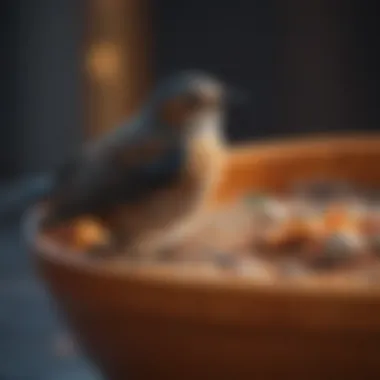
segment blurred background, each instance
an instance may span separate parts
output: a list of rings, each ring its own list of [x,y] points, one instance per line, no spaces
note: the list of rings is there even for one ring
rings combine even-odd
[[[0,204],[11,193],[28,188],[34,174],[48,170],[63,160],[87,139],[102,134],[132,114],[144,100],[152,85],[160,78],[180,69],[201,69],[211,72],[249,92],[252,97],[250,106],[241,113],[231,112],[227,128],[232,144],[243,140],[347,130],[379,130],[380,118],[378,103],[379,68],[377,2],[355,0],[252,0],[248,1],[196,0],[187,1],[163,0],[3,0],[0,7],[2,48],[0,135]],[[48,298],[36,279],[22,240],[17,221],[3,224],[0,229],[0,380],[7,380],[56,380],[97,379],[97,374],[78,354],[62,324],[51,311]]]

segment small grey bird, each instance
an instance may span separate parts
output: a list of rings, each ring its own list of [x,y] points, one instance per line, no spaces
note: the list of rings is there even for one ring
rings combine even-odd
[[[44,187],[39,197],[48,200],[50,207],[50,216],[46,222],[52,224],[82,215],[119,215],[110,219],[116,229],[125,217],[124,212],[115,212],[122,209],[121,205],[133,206],[146,203],[147,219],[153,219],[153,204],[148,209],[149,199],[155,199],[154,204],[160,204],[159,197],[155,197],[163,190],[171,189],[170,195],[176,193],[180,211],[172,212],[171,221],[175,219],[173,214],[184,215],[183,203],[190,204],[186,212],[194,206],[194,202],[184,202],[185,198],[201,199],[216,178],[216,162],[220,162],[221,153],[224,142],[222,130],[226,101],[237,99],[224,83],[210,75],[195,71],[186,71],[173,76],[159,85],[137,115],[129,121],[97,140],[88,142],[79,153],[65,163],[51,178],[49,185]],[[161,213],[169,214],[161,201]],[[164,196],[166,201],[173,196]]]

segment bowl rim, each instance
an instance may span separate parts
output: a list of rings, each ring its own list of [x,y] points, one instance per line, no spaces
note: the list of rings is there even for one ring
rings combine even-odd
[[[189,271],[190,275],[186,275],[181,271],[173,270],[173,266],[161,264],[143,265],[129,264],[125,262],[122,267],[117,265],[109,265],[104,261],[100,262],[86,258],[80,253],[55,243],[40,233],[40,224],[47,211],[46,204],[37,203],[25,211],[21,219],[21,232],[27,246],[39,260],[58,267],[63,270],[70,271],[93,277],[110,278],[121,281],[139,283],[147,285],[179,288],[184,287],[194,289],[203,290],[207,288],[218,291],[223,291],[271,294],[294,297],[298,296],[339,298],[380,298],[380,286],[373,286],[369,285],[361,287],[342,285],[321,287],[313,286],[305,286],[297,281],[283,281],[267,282],[236,274],[200,275]],[[289,149],[293,146],[301,146],[305,143],[310,143],[316,146],[320,144],[333,143],[358,143],[358,139],[366,144],[371,143],[380,144],[380,133],[360,133],[346,134],[321,134],[304,137],[292,138],[259,140],[230,148],[239,150],[243,155],[250,152],[254,149],[265,150],[273,147]]]

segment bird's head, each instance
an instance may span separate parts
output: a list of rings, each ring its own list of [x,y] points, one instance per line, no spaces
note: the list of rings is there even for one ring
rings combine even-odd
[[[173,76],[159,85],[154,93],[151,101],[155,114],[159,116],[160,125],[168,132],[172,135],[185,136],[189,136],[193,137],[208,132],[220,132],[223,127],[223,115],[227,104],[232,101],[239,101],[239,92],[230,88],[224,83],[216,78],[208,74],[196,71],[186,71]]]

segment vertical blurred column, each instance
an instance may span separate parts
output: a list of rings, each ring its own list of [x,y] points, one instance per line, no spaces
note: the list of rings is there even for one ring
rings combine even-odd
[[[85,71],[86,89],[85,95],[86,99],[86,113],[87,135],[92,136],[100,134],[118,124],[124,118],[129,116],[139,105],[143,101],[150,84],[151,78],[150,55],[150,37],[151,21],[149,15],[149,0],[92,0],[87,2],[86,23]]]
[[[353,64],[353,69],[354,87],[352,92],[354,100],[352,108],[355,110],[356,116],[355,122],[358,129],[364,129],[380,131],[380,109],[379,105],[380,89],[380,62],[379,45],[380,25],[378,19],[379,2],[353,0],[352,3],[351,13],[350,33],[348,37],[350,42],[350,60]]]
[[[82,2],[77,0],[14,0],[13,5],[16,16],[7,23],[11,23],[12,37],[10,41],[15,56],[13,74],[15,78],[14,89],[16,94],[15,117],[12,124],[6,127],[13,135],[8,157],[14,174],[19,175],[52,169],[79,147],[83,140],[82,97],[80,63],[82,59],[82,48],[81,43],[83,30],[82,13]]]
[[[14,175],[14,157],[13,152],[15,141],[17,138],[15,131],[15,125],[17,122],[18,109],[17,108],[17,95],[16,91],[17,79],[17,46],[15,47],[18,38],[17,31],[19,25],[18,8],[17,10],[18,2],[15,0],[12,2],[6,2],[2,6],[0,17],[1,33],[0,33],[2,52],[0,66],[0,81],[1,85],[0,90],[0,181]]]
[[[281,17],[284,24],[283,66],[282,120],[287,129],[302,133],[310,131],[339,130],[349,128],[352,117],[352,86],[351,64],[348,59],[348,18],[350,2],[342,0],[333,1],[325,0],[290,0],[282,2],[278,1]]]

